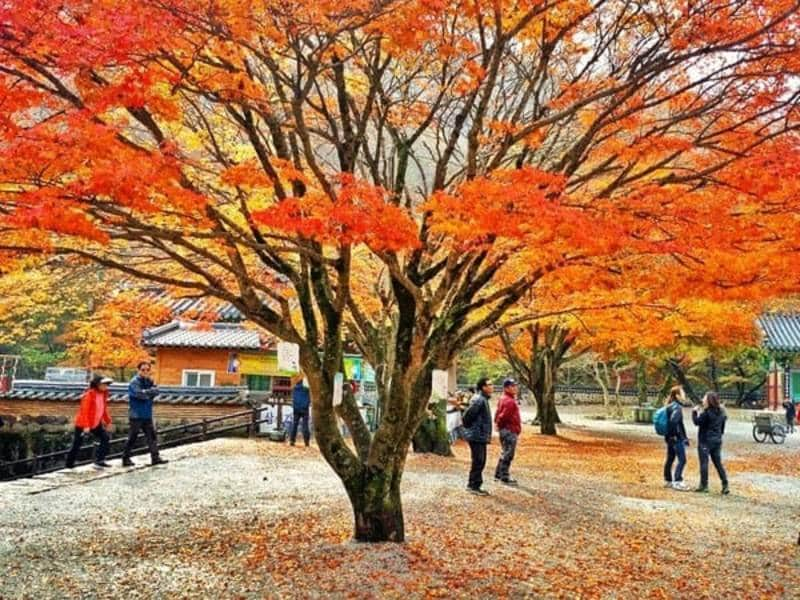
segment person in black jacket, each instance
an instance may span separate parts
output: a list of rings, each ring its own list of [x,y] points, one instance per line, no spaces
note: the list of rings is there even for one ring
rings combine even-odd
[[[667,454],[664,469],[665,486],[681,491],[687,491],[691,489],[683,482],[683,473],[686,463],[686,448],[689,444],[683,420],[682,404],[681,400],[686,398],[681,386],[674,386],[665,402],[667,409],[667,432],[665,436],[665,442],[667,446]],[[677,457],[677,465],[673,473],[672,467]]]
[[[492,417],[489,402],[493,389],[492,385],[487,378],[481,378],[476,385],[478,392],[472,399],[470,405],[463,415],[464,429],[464,437],[469,443],[471,454],[471,466],[467,488],[470,493],[485,496],[490,494],[482,488],[483,480],[482,474],[486,463],[487,447],[491,439],[492,431]]]
[[[694,491],[704,493],[708,493],[708,463],[710,457],[722,482],[722,494],[729,494],[728,479],[721,460],[721,454],[722,438],[724,434],[726,417],[725,410],[720,406],[719,396],[713,392],[709,392],[703,397],[702,407],[694,407],[692,414],[692,420],[698,428],[698,452],[699,456],[701,481],[699,487]]]
[[[796,414],[796,410],[795,405],[792,399],[788,399],[783,405],[785,412],[787,427],[787,433],[794,433],[794,426]]]

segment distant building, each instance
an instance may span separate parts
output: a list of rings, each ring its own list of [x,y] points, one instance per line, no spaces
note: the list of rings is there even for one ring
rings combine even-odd
[[[763,344],[772,356],[767,382],[767,401],[769,407],[775,409],[780,407],[787,398],[796,403],[800,403],[800,313],[770,313],[761,316],[757,321],[764,336]]]
[[[200,323],[191,321],[175,320],[165,325],[147,330],[143,333],[143,345],[155,351],[154,378],[161,385],[171,385],[192,388],[203,388],[223,386],[242,386],[253,392],[263,392],[276,397],[287,396],[291,393],[291,373],[279,370],[276,350],[277,341],[239,323]],[[358,355],[351,354],[344,357],[345,378],[369,386],[374,384],[374,370]]]

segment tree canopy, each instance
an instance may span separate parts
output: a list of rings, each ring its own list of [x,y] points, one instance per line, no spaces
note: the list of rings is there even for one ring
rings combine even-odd
[[[301,367],[309,375],[319,448],[342,479],[353,504],[358,540],[404,539],[399,487],[409,440],[425,412],[432,368],[442,368],[536,288],[590,291],[620,287],[635,279],[639,301],[763,299],[797,287],[798,177],[797,3],[792,1],[696,0],[644,4],[630,0],[402,1],[159,1],[11,0],[0,7],[0,249],[4,266],[32,254],[69,254],[137,277],[230,301],[252,321],[282,339],[300,344]],[[350,396],[335,410],[332,398],[346,333],[378,367],[384,403],[382,426],[370,437]],[[337,413],[349,424],[355,448],[344,443],[336,421]]]

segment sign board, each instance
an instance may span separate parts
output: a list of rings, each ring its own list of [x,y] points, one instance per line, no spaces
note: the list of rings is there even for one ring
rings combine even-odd
[[[336,407],[342,404],[343,396],[343,387],[344,377],[342,373],[336,373],[334,380],[333,401],[333,406]]]
[[[266,352],[262,353],[240,353],[238,357],[239,361],[239,372],[246,375],[259,375],[270,376],[289,377],[295,373],[292,371],[285,371],[278,368],[278,364],[277,357],[275,352]]]
[[[299,366],[299,347],[297,344],[285,342],[279,342],[277,345],[277,350],[278,366],[279,370],[297,373],[300,371]]]
[[[449,375],[448,371],[435,369],[432,373],[432,397],[435,399],[447,399],[449,392]]]
[[[359,357],[351,357],[347,356],[343,358],[344,366],[344,373],[348,380],[362,381],[362,359]]]

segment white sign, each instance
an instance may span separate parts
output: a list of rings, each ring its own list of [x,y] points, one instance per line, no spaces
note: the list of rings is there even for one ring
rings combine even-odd
[[[448,371],[435,369],[432,373],[432,397],[439,400],[447,398],[449,393],[449,375]]]
[[[277,350],[278,370],[296,373],[300,372],[299,365],[299,345],[293,343],[283,342],[279,342],[277,346]]]
[[[333,402],[333,406],[336,407],[342,404],[343,396],[343,384],[344,378],[342,373],[336,373],[334,379]]]

